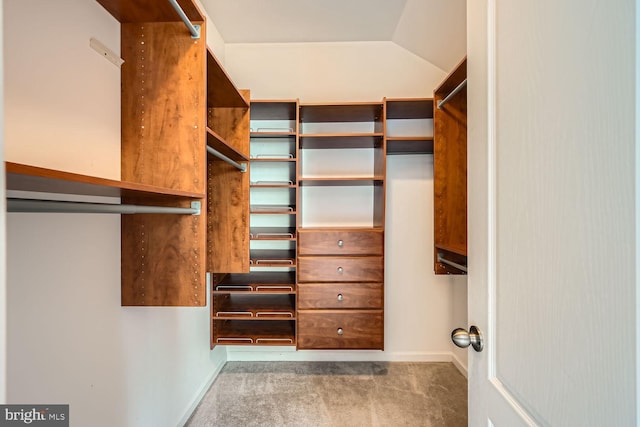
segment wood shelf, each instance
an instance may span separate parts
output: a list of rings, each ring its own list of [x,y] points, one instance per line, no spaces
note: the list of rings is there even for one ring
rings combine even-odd
[[[212,345],[222,345],[226,344],[241,345],[295,345],[295,321],[291,320],[287,321],[281,320],[257,320],[253,321],[239,320],[214,320],[215,339]]]
[[[112,16],[122,23],[174,22],[182,21],[179,16],[168,1],[142,0],[131,0],[127,1],[117,0],[97,0]],[[190,21],[203,22],[204,18],[196,5],[190,0],[178,0],[178,3],[186,14]]]
[[[433,98],[386,98],[386,119],[425,119],[433,118],[434,112]]]
[[[277,120],[285,118],[290,118],[291,120],[295,120],[297,111],[297,100],[251,100],[251,118],[254,120]]]
[[[207,126],[207,145],[212,148],[233,160],[237,162],[245,162],[249,160],[248,158],[238,151],[230,146],[226,141],[226,140],[213,130]]]
[[[249,133],[251,138],[260,139],[264,139],[285,138],[293,138],[296,136],[296,132],[254,132]]]
[[[250,214],[272,214],[295,215],[296,213],[296,205],[250,205]]]
[[[249,108],[249,104],[242,95],[224,69],[220,64],[211,50],[207,46],[207,83],[207,108]]]
[[[246,293],[242,294],[228,294],[224,295],[219,293],[214,304],[213,319],[227,319],[242,318],[246,320],[295,320],[296,316],[295,303],[295,295],[287,294],[276,294],[272,293],[259,295]]]
[[[295,163],[296,159],[295,158],[291,158],[267,157],[263,157],[259,158],[255,157],[253,157],[249,159],[252,162],[258,162],[256,163],[265,162],[270,162],[274,163],[285,162]]]
[[[295,227],[252,227],[250,230],[250,240],[289,240],[296,241],[296,231]]]
[[[382,120],[383,104],[378,102],[370,103],[365,103],[355,102],[353,103],[321,104],[312,103],[300,104],[300,122],[304,123],[333,122],[374,122]]]
[[[297,188],[296,184],[295,183],[291,184],[287,183],[288,184],[279,184],[275,182],[266,184],[267,183],[263,183],[258,182],[250,184],[250,188],[265,188],[286,189],[293,189]]]
[[[300,178],[299,183],[300,186],[369,186],[373,185],[376,186],[383,185],[384,181],[383,177],[312,177],[308,178]]]
[[[383,133],[379,132],[373,133],[356,133],[316,134],[302,134],[299,136],[300,148],[311,149],[333,149],[356,148],[380,148],[383,144]]]
[[[248,292],[269,293],[295,294],[297,290],[296,283],[296,276],[295,272],[276,272],[254,271],[250,273],[232,274],[225,275],[221,281],[213,287],[215,293],[228,293],[239,292],[244,293]]]
[[[449,243],[451,244],[434,244],[436,250],[442,250],[454,254],[467,257],[467,245],[462,243],[456,244]]]
[[[167,188],[129,182],[113,180],[50,169],[10,162],[5,162],[7,180],[6,185],[7,190],[17,190],[22,191],[94,196],[133,198],[147,199],[151,201],[161,199],[168,200],[172,198],[191,199],[201,199],[205,197],[204,193],[189,192]]]
[[[255,267],[296,267],[296,250],[264,249],[256,249],[250,251],[251,265]]]
[[[426,137],[417,136],[413,137],[387,137],[387,155],[404,154],[433,154],[433,137]]]

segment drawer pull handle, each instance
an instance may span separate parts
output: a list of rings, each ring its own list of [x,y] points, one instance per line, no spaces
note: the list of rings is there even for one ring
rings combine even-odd
[[[337,330],[337,334],[339,335],[343,335],[344,332],[342,328],[338,328]]]
[[[344,245],[344,241],[342,240],[338,240],[337,245],[338,247],[342,248]]]
[[[337,270],[338,273],[341,274],[342,274],[344,270],[343,267],[338,267]]]
[[[344,299],[342,294],[338,294],[337,296],[337,300],[339,301],[343,301],[343,299]]]

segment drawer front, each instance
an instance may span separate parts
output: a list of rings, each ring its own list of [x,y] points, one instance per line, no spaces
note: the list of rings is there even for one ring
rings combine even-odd
[[[299,255],[383,255],[383,234],[382,230],[307,230],[301,229],[299,232]]]
[[[383,257],[379,256],[373,257],[298,257],[298,282],[383,282],[384,278],[383,267]]]
[[[298,289],[298,304],[299,309],[345,309],[350,308],[379,309],[383,308],[383,283],[300,283]]]
[[[327,310],[305,311],[301,309],[298,313],[298,349],[383,349],[383,314],[381,310],[372,311],[346,310],[341,311]]]

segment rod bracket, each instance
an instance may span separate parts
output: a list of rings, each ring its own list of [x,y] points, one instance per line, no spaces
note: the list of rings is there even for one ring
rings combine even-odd
[[[191,204],[191,208],[195,210],[193,214],[191,215],[198,216],[201,214],[201,202],[199,201],[192,201]]]
[[[200,39],[201,37],[201,25],[197,24],[193,24],[194,32],[191,37],[193,39]]]

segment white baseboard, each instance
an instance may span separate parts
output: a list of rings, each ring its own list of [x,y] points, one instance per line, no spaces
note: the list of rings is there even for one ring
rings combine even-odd
[[[456,355],[452,353],[452,362],[454,365],[460,372],[464,377],[468,379],[468,370],[466,364],[463,364],[460,360]]]
[[[267,348],[245,347],[229,347],[227,350],[227,360],[230,361],[377,361],[400,362],[453,362],[453,356],[451,352],[400,352],[368,350],[300,350],[296,351],[294,347],[271,347]]]
[[[220,359],[203,385],[199,391],[195,395],[183,416],[177,425],[177,427],[183,427],[187,422],[213,383],[224,366],[226,362],[226,357]],[[225,352],[220,352],[223,354]]]

